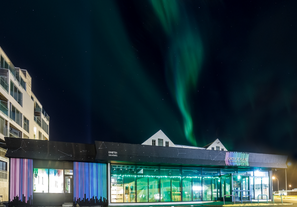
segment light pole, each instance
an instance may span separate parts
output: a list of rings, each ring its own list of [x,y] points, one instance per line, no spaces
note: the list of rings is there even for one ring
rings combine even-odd
[[[275,178],[278,182],[278,193],[279,191],[279,182],[278,178],[277,178],[274,176],[272,176],[272,179],[275,180]]]
[[[285,180],[286,194],[287,192],[287,185],[288,187],[287,182],[287,169],[285,169]],[[287,167],[289,167],[293,164],[291,162],[287,162]]]

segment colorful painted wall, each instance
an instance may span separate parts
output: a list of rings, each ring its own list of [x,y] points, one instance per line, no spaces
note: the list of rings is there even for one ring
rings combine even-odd
[[[25,204],[32,204],[33,198],[33,160],[31,159],[27,159],[11,158],[10,161],[11,168],[10,173],[10,202],[14,203]]]
[[[75,203],[82,204],[87,204],[91,205],[98,204],[107,204],[107,164],[97,163],[73,162],[73,198]]]

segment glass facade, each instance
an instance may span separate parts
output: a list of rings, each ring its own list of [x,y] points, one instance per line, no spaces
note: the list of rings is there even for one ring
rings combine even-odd
[[[258,198],[263,199],[267,198],[263,194],[269,196],[270,191],[268,171],[255,171],[252,169],[238,169],[232,168],[228,169],[189,167],[176,167],[154,166],[126,165],[120,165],[112,164],[110,172],[111,190],[111,203],[135,203],[174,202],[209,201],[222,200],[223,196],[230,199],[232,194],[236,200],[249,200]]]

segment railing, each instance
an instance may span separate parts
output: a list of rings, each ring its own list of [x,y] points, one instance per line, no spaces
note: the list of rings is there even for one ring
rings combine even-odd
[[[267,204],[268,202],[268,196],[265,194],[260,194],[257,196],[258,204],[259,202],[259,196],[266,196]]]
[[[8,132],[7,127],[6,125],[2,127],[0,125],[0,133],[4,135],[5,136],[7,136],[7,130]],[[1,153],[0,152],[0,154],[1,154]]]
[[[50,117],[49,116],[45,111],[46,110],[42,109],[42,113],[47,120],[50,121]]]
[[[4,77],[1,76],[0,79],[0,83],[3,88],[8,92],[8,84]]]
[[[10,128],[10,135],[17,138],[20,137],[20,131],[16,130],[17,129]]]
[[[234,190],[233,193],[237,194],[235,196],[235,200],[237,196],[238,200],[240,199],[238,198],[240,198],[241,203],[243,203],[243,199],[244,197],[248,197],[250,202],[252,200],[251,197],[251,190]],[[248,193],[248,196],[244,196],[243,194],[245,193],[243,192]],[[239,195],[238,197],[238,192],[239,192],[241,196],[239,197]]]
[[[20,126],[22,126],[22,117],[20,112],[17,113],[12,111],[10,113],[10,118],[14,121]]]
[[[8,116],[8,112],[7,101],[0,100],[0,111],[1,111]]]
[[[38,116],[34,116],[34,120],[40,127],[41,125],[41,118]]]

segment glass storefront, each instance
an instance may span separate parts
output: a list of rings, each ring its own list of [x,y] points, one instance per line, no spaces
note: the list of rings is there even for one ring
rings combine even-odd
[[[111,203],[131,203],[135,202],[139,203],[146,202],[180,202],[203,201],[209,201],[222,200],[223,196],[230,199],[232,194],[238,200],[246,200],[257,199],[259,194],[260,199],[265,199],[263,194],[269,196],[269,179],[267,171],[254,171],[250,169],[224,169],[210,168],[188,167],[175,167],[153,166],[123,165],[111,165]]]

